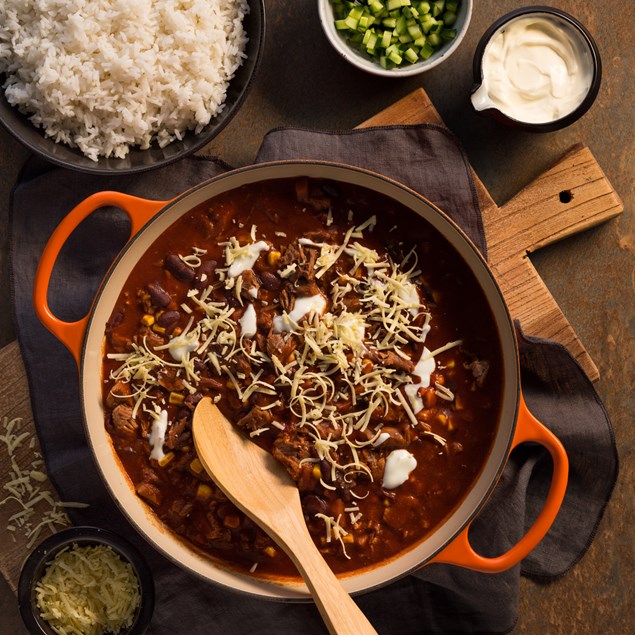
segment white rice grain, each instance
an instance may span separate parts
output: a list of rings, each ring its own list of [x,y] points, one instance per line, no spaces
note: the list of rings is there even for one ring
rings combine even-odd
[[[247,40],[243,25],[249,6],[246,0],[1,0],[0,5],[0,74],[5,74],[4,88],[7,101],[24,113],[53,140],[78,148],[95,162],[99,156],[124,158],[132,145],[146,150],[154,141],[162,148],[190,130],[198,132],[222,111],[229,82],[244,59]]]

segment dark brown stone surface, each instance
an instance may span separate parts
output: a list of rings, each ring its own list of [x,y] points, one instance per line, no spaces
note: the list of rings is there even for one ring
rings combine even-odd
[[[273,127],[287,125],[329,129],[351,128],[419,86],[424,87],[449,127],[459,136],[477,172],[497,202],[502,203],[563,154],[573,144],[582,141],[588,145],[625,203],[624,213],[613,221],[539,252],[531,258],[599,368],[602,377],[596,386],[614,425],[621,461],[621,472],[617,487],[588,555],[560,580],[545,585],[522,580],[518,621],[515,633],[635,633],[633,606],[635,561],[633,532],[635,477],[635,428],[632,421],[635,404],[635,227],[633,155],[634,90],[632,28],[635,23],[635,4],[627,0],[596,3],[566,0],[549,3],[577,16],[596,38],[604,63],[604,78],[596,105],[578,122],[566,130],[539,136],[508,129],[469,111],[468,95],[472,82],[472,54],[483,31],[499,16],[520,5],[514,0],[483,0],[476,2],[469,33],[455,54],[445,64],[421,76],[405,80],[375,78],[353,68],[331,50],[318,24],[316,3],[308,0],[266,0],[268,25],[266,49],[258,77],[242,109],[223,133],[204,150],[238,166],[252,161],[264,134]],[[0,347],[15,339],[8,286],[7,249],[9,193],[27,152],[4,131],[0,129]],[[7,587],[0,582],[0,633],[22,633],[15,602]]]

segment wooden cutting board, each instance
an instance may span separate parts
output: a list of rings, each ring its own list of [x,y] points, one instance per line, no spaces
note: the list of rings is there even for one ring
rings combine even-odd
[[[581,143],[570,149],[554,166],[535,179],[503,206],[498,206],[473,170],[473,176],[482,213],[488,251],[488,261],[499,284],[513,318],[519,320],[526,334],[552,339],[566,346],[593,382],[599,378],[598,369],[529,259],[529,254],[545,246],[604,222],[622,212],[623,204],[589,149]],[[362,126],[427,123],[445,125],[423,89],[418,89],[390,107],[363,123]]]
[[[537,178],[506,204],[498,207],[475,173],[474,178],[481,208],[488,247],[490,265],[503,292],[513,317],[520,321],[526,333],[559,341],[569,349],[592,380],[599,378],[598,370],[569,323],[529,260],[528,255],[535,250],[612,218],[623,210],[622,203],[588,148],[579,144],[573,148],[553,167]],[[34,440],[34,447],[23,444],[17,454],[17,459],[24,470],[39,449],[30,406],[27,378],[17,341],[0,350],[0,423],[5,418],[21,418],[22,430],[28,432]],[[360,125],[364,127],[377,125],[431,123],[445,125],[423,89],[419,89]],[[29,550],[27,538],[15,531],[14,540],[5,538],[0,556],[0,570],[15,592],[22,563]],[[5,535],[9,517],[20,509],[17,503],[10,502],[0,507],[0,531]],[[4,447],[0,443],[0,483],[4,487],[11,469],[11,462]],[[42,499],[35,508],[40,517],[51,505]],[[46,481],[40,485],[54,500],[58,499],[50,483]],[[45,527],[37,541],[42,540],[53,532]]]

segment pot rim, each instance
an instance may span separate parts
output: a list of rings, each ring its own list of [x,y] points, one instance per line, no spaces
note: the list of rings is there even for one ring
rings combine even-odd
[[[302,584],[297,586],[303,596],[274,596],[238,588],[211,578],[181,562],[148,535],[118,498],[100,462],[91,432],[85,391],[86,367],[95,360],[89,358],[88,340],[94,328],[98,330],[99,340],[103,340],[103,323],[96,324],[96,309],[107,293],[113,293],[109,286],[113,273],[122,260],[138,247],[139,239],[150,231],[151,226],[163,219],[168,212],[188,198],[223,181],[235,179],[244,173],[282,170],[289,167],[299,169],[311,167],[333,172],[315,177],[337,179],[337,172],[352,173],[387,183],[390,190],[396,188],[408,198],[413,197],[430,208],[449,232],[434,225],[453,249],[457,249],[447,234],[453,231],[455,235],[470,251],[470,255],[480,263],[481,272],[487,276],[490,290],[495,293],[507,332],[507,338],[497,327],[503,364],[503,399],[498,417],[498,428],[487,459],[479,474],[459,503],[433,532],[411,548],[376,566],[342,575],[339,579],[344,583],[369,571],[377,570],[397,561],[405,555],[417,549],[435,535],[454,518],[481,480],[494,452],[494,447],[502,431],[507,435],[503,446],[496,451],[500,455],[493,476],[469,512],[458,523],[458,527],[414,565],[375,584],[350,590],[350,595],[361,595],[380,588],[412,573],[429,562],[449,545],[474,519],[481,511],[498,482],[508,459],[516,428],[520,402],[520,372],[517,343],[512,319],[499,286],[485,258],[459,225],[437,206],[411,188],[391,178],[367,169],[336,162],[317,160],[281,160],[240,167],[213,177],[183,192],[160,208],[140,229],[119,252],[101,283],[91,307],[82,341],[79,362],[79,387],[83,426],[90,449],[103,482],[116,504],[138,533],[156,549],[174,563],[203,579],[232,591],[261,599],[286,602],[306,602],[311,600]],[[273,588],[295,588],[296,580],[258,578],[258,584]],[[481,286],[495,321],[498,321],[492,303],[472,265],[465,261],[474,276],[474,282]],[[200,557],[201,551],[163,526],[163,531]],[[230,565],[205,556],[215,566],[240,577],[245,575]],[[292,178],[299,175],[266,175],[259,181],[280,178]],[[171,225],[199,203],[194,203],[170,221]],[[431,222],[405,203],[424,222]],[[508,360],[513,360],[513,373],[507,370]],[[135,258],[136,262],[145,253],[144,249]],[[119,469],[124,470],[113,450]],[[507,413],[503,412],[506,399],[508,403]],[[509,424],[504,422],[505,415],[510,418]],[[228,187],[225,191],[234,189],[237,185]],[[361,186],[373,190],[368,184]],[[464,260],[465,254],[457,250]],[[103,351],[99,350],[99,361]],[[513,349],[505,350],[511,344]],[[115,289],[118,295],[120,286]]]

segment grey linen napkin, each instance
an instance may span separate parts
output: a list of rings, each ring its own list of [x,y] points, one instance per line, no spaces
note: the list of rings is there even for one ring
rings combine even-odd
[[[108,527],[126,536],[143,551],[153,571],[157,593],[156,611],[149,633],[315,634],[326,632],[314,605],[270,603],[238,594],[197,579],[165,559],[139,537],[111,500],[98,474],[84,438],[79,400],[77,370],[69,353],[37,320],[30,300],[38,259],[50,233],[71,208],[93,192],[113,189],[148,198],[167,199],[229,168],[220,161],[192,158],[149,173],[128,177],[96,177],[56,168],[34,159],[28,161],[13,192],[11,240],[12,289],[19,340],[27,368],[34,414],[50,477],[63,500],[90,502],[88,509],[71,511],[74,523]],[[546,579],[562,575],[583,556],[594,535],[617,476],[617,456],[610,421],[593,387],[566,349],[554,343],[519,334],[523,389],[530,409],[561,438],[571,461],[570,483],[562,510],[548,536],[520,566],[499,575],[481,574],[446,565],[431,565],[380,590],[355,598],[380,634],[408,634],[437,632],[500,633],[509,631],[516,622],[520,573]],[[367,167],[403,182],[432,200],[461,225],[480,250],[485,252],[484,234],[468,163],[455,138],[441,127],[420,125],[332,133],[292,129],[273,130],[265,139],[256,161],[283,159],[323,159]],[[512,454],[497,489],[471,529],[471,541],[483,555],[499,555],[517,542],[537,515],[549,484],[551,463],[543,448],[528,445],[517,448]],[[108,265],[128,236],[128,221],[119,210],[106,209],[94,214],[77,229],[58,260],[49,295],[52,310],[60,317],[71,321],[84,315]]]

